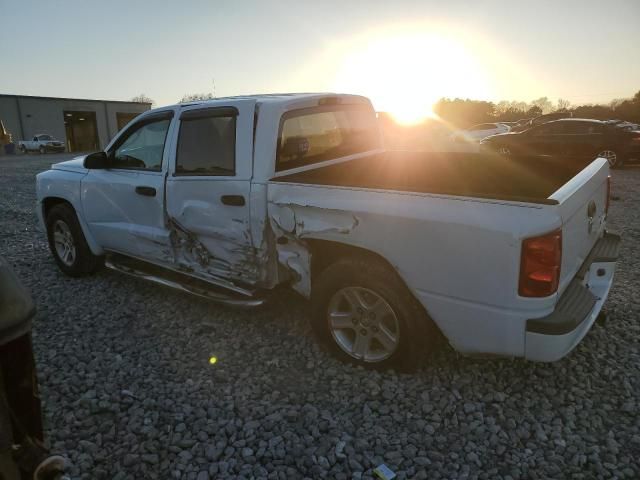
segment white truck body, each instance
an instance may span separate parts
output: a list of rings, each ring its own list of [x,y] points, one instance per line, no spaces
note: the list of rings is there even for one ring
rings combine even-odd
[[[61,152],[65,149],[64,143],[47,134],[38,134],[33,137],[32,140],[20,141],[18,146],[21,151],[25,153],[29,151],[39,151],[43,153],[50,151]]]
[[[329,246],[338,245],[365,251],[385,261],[397,274],[455,349],[466,354],[513,356],[542,361],[556,361],[574,348],[591,327],[612,285],[618,239],[605,231],[609,168],[605,159],[599,159],[550,181],[539,170],[518,181],[522,164],[495,167],[495,175],[510,168],[493,186],[484,179],[477,157],[450,160],[461,169],[452,173],[446,158],[396,158],[374,140],[368,149],[315,162],[278,166],[284,120],[292,112],[329,111],[333,108],[359,108],[376,118],[368,99],[356,96],[325,94],[300,94],[238,97],[165,107],[144,113],[118,134],[104,151],[113,153],[137,124],[164,117],[169,123],[160,164],[151,169],[117,168],[87,169],[83,157],[57,164],[37,176],[38,213],[44,226],[49,206],[62,201],[72,206],[93,255],[121,254],[221,286],[247,297],[286,283],[308,298],[314,289],[314,261]],[[187,174],[178,170],[176,157],[182,124],[200,116],[226,114],[235,117],[235,170],[227,174]],[[560,231],[562,251],[558,285],[552,294],[540,297],[523,297],[519,291],[523,254],[523,240]],[[309,149],[309,139],[294,139],[302,160]],[[577,294],[582,310],[565,313],[567,303]],[[402,168],[412,171],[395,184],[392,178]],[[513,194],[519,184],[535,193]],[[418,176],[425,185],[411,185]],[[544,187],[532,185],[538,178]]]

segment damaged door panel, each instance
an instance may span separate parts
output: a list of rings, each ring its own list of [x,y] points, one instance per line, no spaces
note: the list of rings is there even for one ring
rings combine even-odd
[[[170,258],[165,259],[179,270],[200,277],[258,287],[263,283],[266,252],[254,244],[251,225],[251,173],[253,149],[252,125],[254,116],[255,101],[242,99],[206,108],[199,106],[185,109],[181,114],[176,132],[176,149],[166,184],[166,221],[170,234]]]

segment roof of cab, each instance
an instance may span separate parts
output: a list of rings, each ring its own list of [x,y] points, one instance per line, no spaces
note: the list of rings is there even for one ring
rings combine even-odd
[[[219,97],[209,100],[196,101],[177,105],[182,106],[205,105],[211,102],[215,102],[223,100],[255,99],[258,104],[265,103],[288,103],[301,100],[311,100],[315,98],[322,98],[331,96],[355,99],[363,101],[369,101],[365,97],[357,95],[326,92],[309,92],[305,93],[279,93],[261,94],[241,95],[235,96]]]

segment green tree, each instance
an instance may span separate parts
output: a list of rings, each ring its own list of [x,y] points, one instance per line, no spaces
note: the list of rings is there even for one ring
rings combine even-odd
[[[131,101],[137,103],[146,103],[154,105],[153,104],[155,103],[151,98],[147,96],[143,93],[140,94],[131,98]]]
[[[570,109],[571,105],[570,101],[565,99],[559,98],[557,101],[557,107],[556,111],[560,111],[560,112],[564,111],[568,111]]]
[[[192,94],[184,95],[180,101],[179,103],[186,103],[198,101],[203,101],[215,99],[215,96],[211,93],[195,93],[197,94]]]
[[[532,107],[539,107],[540,111],[544,114],[549,113],[554,109],[553,103],[545,96],[532,101],[531,104]]]
[[[437,102],[434,108],[434,112],[442,119],[458,127],[466,127],[475,124],[489,122],[495,118],[495,105],[491,102],[471,100],[469,99],[453,99],[443,98]]]

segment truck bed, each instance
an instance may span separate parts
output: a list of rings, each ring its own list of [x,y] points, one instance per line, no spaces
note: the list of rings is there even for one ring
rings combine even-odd
[[[550,196],[585,167],[589,162],[569,161],[557,158],[516,156],[508,157],[486,153],[446,153],[390,151],[275,178],[271,181],[367,188],[473,197],[545,204],[558,204]]]

